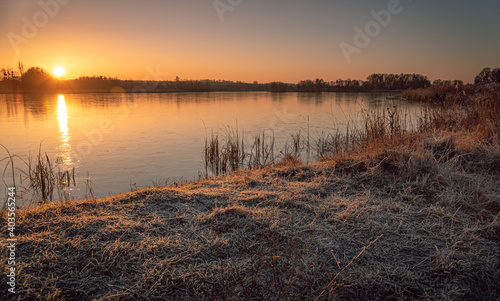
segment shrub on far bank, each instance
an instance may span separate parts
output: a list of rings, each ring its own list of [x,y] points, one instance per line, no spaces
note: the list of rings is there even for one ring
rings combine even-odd
[[[471,98],[471,96],[478,94],[484,95],[485,89],[494,90],[500,90],[500,69],[498,68],[493,69],[489,68],[484,68],[475,78],[474,84],[463,84],[463,82],[458,80],[452,81],[435,80],[432,86],[415,89],[409,89],[403,92],[403,99],[414,101],[429,102],[437,104],[452,104],[467,105]]]
[[[425,88],[411,89],[404,91],[402,97],[407,100],[423,102],[429,102],[437,104],[449,104],[453,103],[460,104],[465,104],[469,97],[475,94],[476,86],[470,84],[464,85],[456,84],[458,85],[446,84],[442,85],[435,85]]]

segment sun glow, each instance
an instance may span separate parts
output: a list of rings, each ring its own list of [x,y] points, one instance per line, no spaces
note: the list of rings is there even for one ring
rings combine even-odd
[[[64,75],[65,73],[65,69],[63,67],[59,66],[55,67],[53,71],[54,75],[57,75],[55,76],[60,77]]]

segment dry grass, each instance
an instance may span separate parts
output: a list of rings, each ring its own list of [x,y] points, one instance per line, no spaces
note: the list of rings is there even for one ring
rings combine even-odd
[[[393,109],[372,116],[365,123],[365,130],[327,139],[322,143],[320,161],[306,165],[292,151],[276,164],[245,170],[236,168],[232,173],[180,185],[149,188],[107,198],[51,203],[18,212],[17,228],[18,290],[17,299],[24,300],[389,300],[498,300],[500,296],[500,148],[495,105],[477,98],[474,107],[452,111],[440,111],[421,117],[412,127]],[[475,114],[487,118],[473,126],[466,120]],[[4,273],[8,269],[4,252],[0,261],[0,268]],[[3,213],[0,223],[5,234],[6,217]],[[7,291],[7,284],[3,280],[0,290]],[[0,241],[0,248],[6,248],[5,240]],[[449,118],[440,121],[437,116]]]
[[[291,156],[279,164],[260,169],[242,170],[226,176],[189,183],[178,186],[150,188],[102,199],[54,203],[19,211],[18,227],[18,296],[23,300],[41,299],[68,300],[123,300],[202,299],[235,300],[334,299],[347,300],[403,299],[426,300],[496,300],[500,295],[499,235],[500,185],[498,170],[482,168],[484,163],[472,155],[468,164],[456,160],[463,150],[454,145],[455,156],[445,160],[422,144],[414,149],[400,147],[335,158],[307,165]],[[500,152],[494,147],[488,149],[491,161],[499,165]],[[445,139],[442,132],[431,141],[454,140],[453,135]],[[7,270],[6,259],[1,257],[0,269]],[[7,290],[6,283],[1,282],[0,289]],[[3,239],[0,247],[7,245]]]

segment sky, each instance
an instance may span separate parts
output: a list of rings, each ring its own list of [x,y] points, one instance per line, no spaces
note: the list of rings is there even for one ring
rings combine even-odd
[[[303,79],[322,78],[327,81],[341,79],[364,79],[372,73],[419,73],[434,79],[458,79],[469,83],[485,67],[500,67],[500,0],[469,1],[461,0],[375,0],[369,1],[307,0],[181,0],[2,0],[0,4],[0,68],[15,67],[20,60],[25,67],[40,66],[50,70],[60,65],[66,69],[65,78],[69,79],[81,76],[102,75],[124,79],[173,80],[177,75],[182,79],[220,79],[250,82],[264,82],[279,81],[295,83]]]

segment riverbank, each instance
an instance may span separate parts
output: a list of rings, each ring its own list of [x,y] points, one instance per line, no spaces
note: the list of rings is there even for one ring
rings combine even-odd
[[[394,145],[327,159],[307,166],[290,156],[275,165],[175,186],[148,188],[106,198],[53,203],[17,212],[16,229],[17,299],[86,300],[90,299],[151,300],[166,298],[186,299],[326,299],[330,297],[345,300],[401,299],[434,300],[496,300],[500,295],[500,264],[498,251],[500,247],[500,154],[498,145],[476,145],[476,138],[465,133],[435,132],[431,135],[416,137],[412,148]],[[4,251],[0,263],[2,273],[8,270]],[[6,214],[1,217],[2,233],[6,233]],[[0,289],[7,293],[8,285],[2,280]],[[2,238],[0,248],[7,248],[6,240]]]

